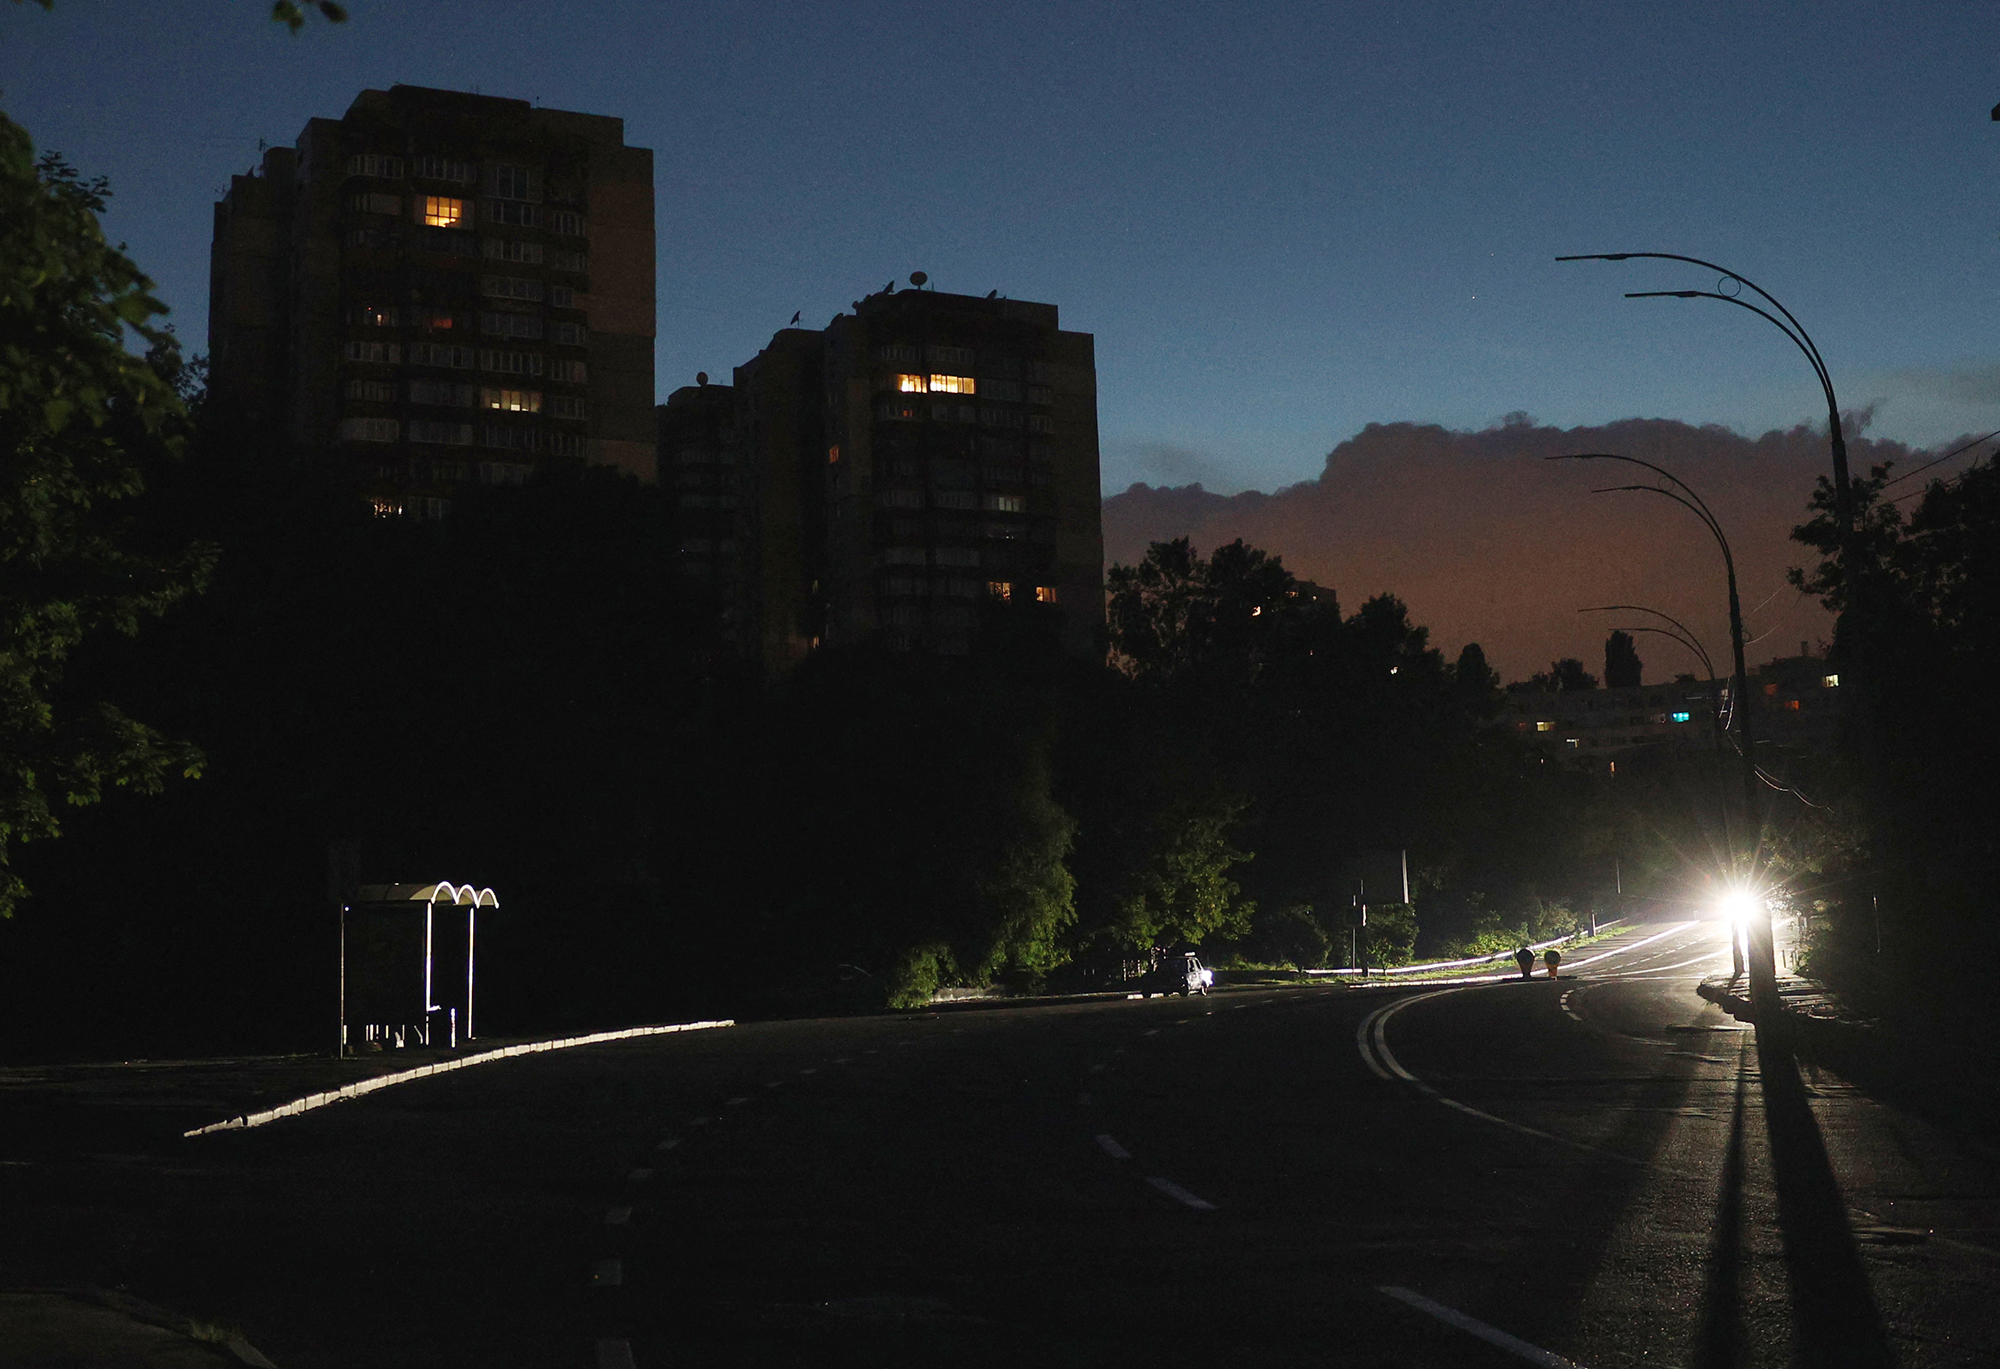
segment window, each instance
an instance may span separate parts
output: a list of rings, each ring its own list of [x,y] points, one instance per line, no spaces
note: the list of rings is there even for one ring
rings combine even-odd
[[[484,388],[481,392],[480,406],[489,409],[531,413],[541,412],[542,396],[538,391],[527,390]]]
[[[976,384],[974,377],[943,374],[931,374],[928,379],[929,390],[934,393],[969,394],[975,394]]]
[[[533,183],[535,179],[529,168],[518,164],[500,163],[494,166],[494,193],[504,199],[525,200],[533,198]]]
[[[975,405],[955,405],[940,403],[933,406],[933,419],[939,422],[949,422],[974,423],[978,421],[979,411]]]
[[[539,354],[482,349],[479,354],[479,369],[504,374],[520,374],[536,376],[543,374],[544,360]]]
[[[426,227],[419,229],[419,245],[429,251],[460,256],[471,256],[476,253],[478,241],[474,234],[465,230]]]
[[[1027,400],[1030,404],[1046,406],[1052,404],[1053,398],[1051,388],[1045,385],[1029,385],[1027,389]]]
[[[395,442],[399,439],[400,426],[397,420],[392,418],[360,417],[349,417],[342,421],[339,431],[340,439],[346,441]]]
[[[580,361],[554,360],[549,363],[548,372],[550,378],[560,382],[578,384],[586,383],[587,377],[586,363]]]
[[[1028,381],[1044,384],[1052,383],[1054,376],[1054,368],[1051,363],[1044,361],[1029,361],[1026,367]]]
[[[1023,536],[1023,529],[1019,524],[1009,523],[988,523],[984,530],[985,537],[991,540],[1017,540]]]
[[[396,398],[396,388],[393,382],[369,380],[350,380],[346,386],[347,398],[374,403],[393,403]]]
[[[524,202],[508,200],[493,199],[488,202],[488,222],[507,226],[534,227],[536,222],[534,206]]]
[[[378,192],[367,192],[352,196],[349,201],[349,207],[356,212],[394,216],[401,213],[401,195]]]
[[[573,287],[566,285],[549,285],[548,290],[548,296],[549,302],[553,307],[566,309],[576,307]]]
[[[400,360],[400,349],[397,344],[377,342],[350,342],[345,345],[344,356],[346,361],[376,364],[398,364]]]
[[[585,237],[585,224],[583,215],[573,210],[557,210],[549,215],[549,229],[559,235],[574,237]]]
[[[951,491],[938,491],[933,494],[933,501],[936,507],[943,509],[971,511],[977,507],[975,497],[970,491],[955,490]]]
[[[986,397],[1001,401],[1018,403],[1022,401],[1024,396],[1023,386],[1018,381],[987,377],[980,379],[980,393]]]
[[[1026,511],[1026,496],[1002,494],[988,494],[983,496],[982,505],[985,510],[990,512],[1021,513]]]
[[[878,555],[878,563],[885,565],[910,565],[921,566],[926,564],[926,553],[922,547],[890,547],[882,550]]]
[[[1544,721],[1537,721],[1535,724],[1535,731],[1542,733],[1553,732],[1555,727],[1554,721]]]
[[[473,179],[473,169],[469,162],[431,156],[414,158],[414,174],[418,179],[466,183]]]
[[[878,419],[888,421],[915,420],[921,417],[916,405],[906,402],[886,401],[878,406],[876,413]]]
[[[579,457],[584,456],[586,449],[586,440],[582,435],[569,433],[552,433],[547,436],[546,446],[548,450],[557,455]]]
[[[1565,739],[1565,745],[1571,748],[1576,748],[1580,747],[1580,738],[1571,737]]]
[[[828,459],[829,465],[838,465],[841,459],[841,447],[837,444],[828,447]]]
[[[550,262],[556,269],[570,272],[583,273],[588,272],[588,253],[580,251],[559,249],[551,250]]]
[[[477,390],[470,385],[431,380],[412,380],[408,387],[410,402],[417,404],[459,407],[473,407],[477,402]]]
[[[424,420],[411,420],[408,431],[409,440],[413,442],[458,445],[471,445],[473,441],[473,425],[466,423],[454,423]]]
[[[507,337],[540,339],[543,334],[542,320],[538,316],[507,312],[482,312],[479,317],[481,332]]]
[[[546,402],[546,411],[556,418],[582,421],[587,418],[587,402],[580,397],[560,395],[551,395]]]
[[[876,349],[877,359],[890,366],[915,368],[919,361],[918,349],[914,345],[900,344],[885,344]]]
[[[458,369],[471,369],[475,364],[475,352],[472,348],[432,344],[416,343],[409,347],[410,364],[447,367]]]
[[[931,365],[935,370],[943,372],[970,373],[974,367],[974,353],[970,348],[939,346],[933,346],[928,349]]]
[[[1047,434],[1054,432],[1053,419],[1046,415],[1036,414],[1030,414],[1026,416],[1027,430],[1032,433]]]
[[[1012,596],[1012,587],[1010,582],[995,580],[988,582],[987,589],[989,597],[1002,601],[1010,601]]]
[[[1822,677],[1822,687],[1834,688],[1839,686],[1840,682],[1840,678],[1838,674],[1829,674]]]
[[[1042,603],[1053,604],[1058,602],[1056,587],[1043,585],[1035,587],[1035,601]]]
[[[482,444],[489,448],[508,450],[540,450],[542,434],[538,430],[530,428],[494,425],[488,425],[483,429]]]
[[[490,275],[480,276],[481,294],[501,298],[539,302],[543,296],[543,283],[537,279]]]
[[[896,374],[895,379],[895,386],[898,391],[906,393],[927,393],[926,377],[920,374]]]
[[[961,547],[940,547],[934,554],[935,563],[940,566],[974,567],[979,564],[977,551],[971,548]]]
[[[362,326],[393,327],[398,325],[398,311],[392,307],[363,306],[357,311],[356,322]]]
[[[909,490],[890,490],[878,493],[876,501],[878,507],[896,509],[920,509],[924,506],[921,491]]]
[[[420,214],[421,222],[426,226],[436,228],[457,228],[469,221],[469,207],[466,200],[449,197],[427,196],[422,199]]]
[[[347,231],[345,240],[348,245],[354,247],[377,249],[393,246],[394,237],[375,228],[355,228]]]
[[[403,175],[403,164],[401,158],[371,154],[355,154],[348,159],[348,174],[388,179],[401,179]]]
[[[528,264],[541,264],[544,259],[543,245],[539,243],[489,237],[481,240],[482,255],[490,260]]]
[[[535,468],[531,464],[511,462],[479,462],[477,468],[478,478],[482,484],[517,486],[524,484]]]
[[[587,344],[587,331],[585,325],[579,323],[558,321],[552,324],[550,332],[552,341],[558,345],[582,346]]]
[[[1787,711],[1801,711],[1801,702],[1798,698],[1785,701],[1784,707]]]
[[[1023,426],[1023,415],[1018,411],[988,407],[980,410],[980,421],[987,426],[1007,428],[1019,428]]]

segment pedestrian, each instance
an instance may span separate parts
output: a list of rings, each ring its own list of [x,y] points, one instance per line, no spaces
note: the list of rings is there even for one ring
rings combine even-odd
[[[1523,945],[1513,954],[1523,979],[1531,979],[1534,959],[1533,955],[1526,945]]]
[[[1561,952],[1557,949],[1552,947],[1544,952],[1544,960],[1547,970],[1548,977],[1552,979],[1558,978],[1558,970],[1561,960]]]

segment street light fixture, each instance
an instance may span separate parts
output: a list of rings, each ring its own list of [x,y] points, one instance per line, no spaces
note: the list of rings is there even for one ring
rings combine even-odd
[[[1666,497],[1697,514],[1717,542],[1725,562],[1734,675],[1733,710],[1741,735],[1742,776],[1749,833],[1741,877],[1745,883],[1754,885],[1758,841],[1761,835],[1759,774],[1756,766],[1751,704],[1744,653],[1745,638],[1733,555],[1718,519],[1694,490],[1661,466],[1637,458],[1606,453],[1552,455],[1545,460],[1609,460],[1648,469],[1673,485],[1672,489],[1646,483],[1609,487],[1592,492],[1644,492]],[[1759,1024],[1775,1024],[1778,1019],[1774,946],[1768,909],[1760,909],[1749,921],[1751,999]]]

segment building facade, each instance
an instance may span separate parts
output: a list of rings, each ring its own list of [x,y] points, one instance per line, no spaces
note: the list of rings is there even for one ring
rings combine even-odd
[[[271,147],[255,173],[236,177],[215,210],[209,332],[211,394],[270,449],[339,462],[382,513],[437,515],[467,483],[519,484],[547,459],[584,458],[652,480],[656,473],[653,387],[655,238],[651,151],[624,145],[622,119],[532,107],[524,101],[399,85],[361,93],[341,119],[311,119],[293,147]]]
[[[918,289],[871,294],[822,330],[783,329],[757,358],[736,369],[734,389],[753,523],[758,639],[766,671],[781,671],[821,645],[873,642],[894,650],[955,657],[972,653],[997,610],[1041,614],[1074,654],[1100,655],[1103,617],[1101,504],[1093,337],[1060,329],[1057,306]]]

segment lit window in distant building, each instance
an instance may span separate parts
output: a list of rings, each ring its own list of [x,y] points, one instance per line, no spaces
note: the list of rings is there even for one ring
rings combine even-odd
[[[931,374],[928,379],[929,390],[934,393],[973,394],[977,391],[974,377],[943,374]]]
[[[1581,743],[1579,738],[1572,737],[1565,739],[1567,747],[1576,748],[1580,747]]]
[[[1537,721],[1535,727],[1537,732],[1552,732],[1555,727],[1554,721]]]
[[[900,392],[909,393],[925,393],[927,389],[925,376],[916,374],[899,374],[895,377],[896,387]]]
[[[1037,586],[1035,590],[1035,598],[1037,602],[1053,604],[1057,602],[1057,592],[1054,586]]]
[[[1790,699],[1785,702],[1785,708],[1789,711],[1801,711],[1801,701],[1797,699]]]
[[[837,443],[828,448],[828,460],[830,465],[835,465],[839,464],[841,457],[841,448]]]
[[[1840,682],[1839,674],[1830,674],[1822,677],[1822,685],[1829,688],[1838,687]]]
[[[990,597],[1004,602],[1012,599],[1012,587],[1009,582],[996,580],[988,582],[988,593]]]
[[[1676,711],[1671,714],[1672,720],[1677,723],[1685,723],[1691,720],[1691,714],[1686,711]]]
[[[1778,684],[1774,683],[1770,683],[1763,686],[1763,692],[1768,696],[1776,696],[1779,688]]]
[[[425,196],[423,200],[421,217],[424,224],[431,227],[457,227],[467,221],[467,201],[458,198],[434,196]]]
[[[1003,494],[988,494],[983,497],[984,508],[989,511],[1012,513],[1024,512],[1026,508],[1026,496]]]
[[[484,388],[482,392],[482,408],[518,412],[539,413],[542,407],[542,396],[540,392],[510,389]]]

